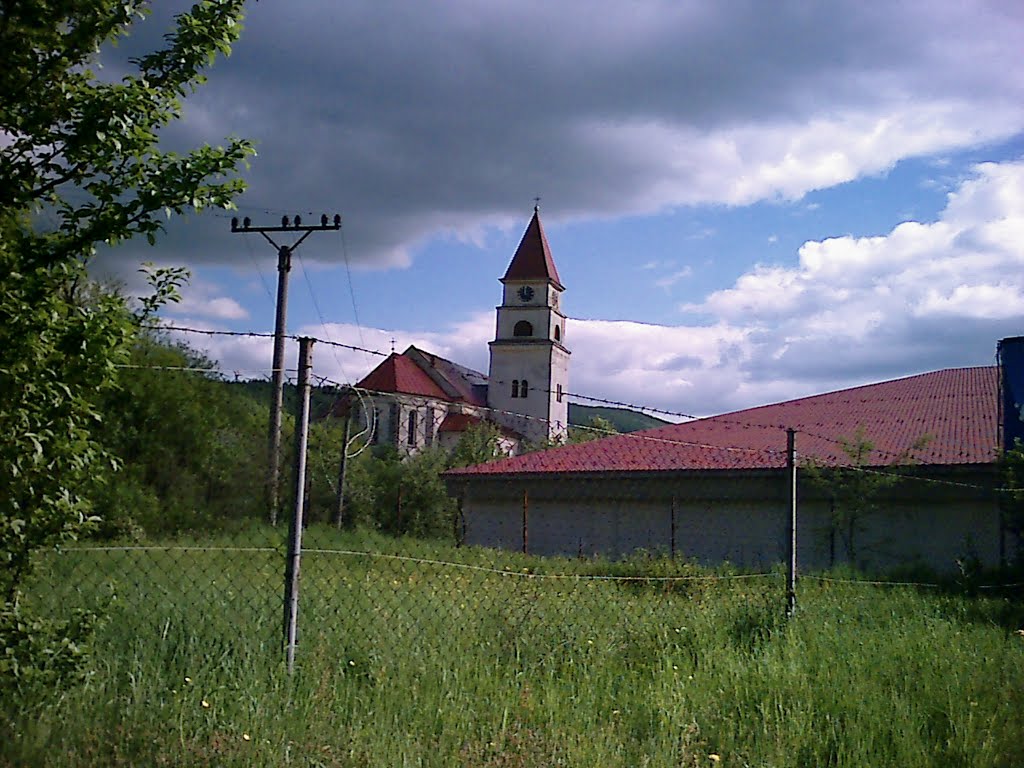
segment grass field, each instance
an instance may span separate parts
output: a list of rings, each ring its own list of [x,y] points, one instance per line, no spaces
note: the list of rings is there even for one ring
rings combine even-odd
[[[241,537],[173,542],[182,549],[75,551],[41,557],[34,607],[61,613],[78,606],[100,609],[108,616],[97,632],[87,681],[49,699],[7,707],[0,742],[0,766],[484,766],[492,768],[543,766],[1014,766],[1024,765],[1024,647],[1022,603],[1002,597],[968,597],[908,588],[804,579],[795,618],[785,620],[782,572],[744,578],[671,580],[676,577],[739,575],[644,558],[618,564],[543,559],[351,532],[309,530],[305,538],[297,672],[289,679],[281,654],[282,556],[277,534],[250,530]]]

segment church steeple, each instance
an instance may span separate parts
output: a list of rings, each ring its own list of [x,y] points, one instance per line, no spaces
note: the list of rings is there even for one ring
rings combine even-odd
[[[565,317],[560,308],[561,293],[565,290],[560,280],[539,216],[539,208],[535,207],[532,217],[505,274],[500,281],[503,285],[502,303],[497,308],[496,337],[490,344],[488,404],[506,426],[522,434],[532,443],[565,438],[568,420],[567,405],[569,351],[565,345]]]
[[[539,206],[535,206],[533,215],[514,256],[501,282],[512,281],[534,281],[541,280],[548,281],[561,291],[565,287],[561,284],[539,216]]]

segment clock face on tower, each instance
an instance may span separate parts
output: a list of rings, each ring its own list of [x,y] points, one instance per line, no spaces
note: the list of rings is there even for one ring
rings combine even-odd
[[[535,294],[534,289],[530,286],[523,286],[518,289],[517,295],[522,302],[528,302],[532,300]]]

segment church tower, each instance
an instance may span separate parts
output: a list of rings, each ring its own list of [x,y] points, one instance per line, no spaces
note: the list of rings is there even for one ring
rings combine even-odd
[[[532,219],[505,274],[500,281],[503,285],[502,303],[497,308],[496,338],[490,344],[488,406],[496,411],[492,418],[520,433],[531,442],[564,439],[568,426],[568,368],[570,353],[565,344],[565,316],[561,311],[561,296],[564,292],[539,217],[539,208],[535,207]]]

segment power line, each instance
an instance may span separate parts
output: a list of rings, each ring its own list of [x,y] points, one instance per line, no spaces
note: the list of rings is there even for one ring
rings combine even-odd
[[[562,392],[564,397],[642,412],[658,413],[694,421],[712,419],[719,424],[725,424],[750,429],[786,431],[787,425],[758,423],[729,418],[725,416],[699,417],[691,414],[573,392]],[[644,435],[644,439],[663,442],[668,444],[698,447],[710,450],[735,451],[784,455],[784,451],[780,449],[720,446],[698,441],[689,441]],[[273,338],[273,334],[266,333],[199,329],[161,324],[154,327],[158,329],[215,336]],[[316,339],[317,343],[386,358],[388,353],[377,350],[325,339]],[[895,459],[907,468],[915,466],[914,462],[907,463],[907,454],[874,447],[872,454]],[[802,434],[842,448],[847,444],[842,438],[800,429]],[[475,406],[496,415],[505,415],[547,423],[551,420],[481,406]],[[972,485],[934,479],[914,478],[923,481],[960,487],[979,487]],[[945,398],[949,395],[943,395],[936,398],[921,396],[901,398],[905,401],[932,401]],[[493,378],[488,383],[493,386],[501,386],[510,383]],[[325,382],[344,387],[350,385],[324,378]],[[555,394],[555,391],[540,387],[533,388],[546,394]],[[873,471],[889,474],[876,469],[859,468],[863,471]],[[298,335],[286,335],[287,339],[298,340]],[[928,443],[933,447],[944,447],[942,443]],[[849,464],[840,464],[843,469],[853,469]],[[617,433],[638,437],[638,433]],[[813,458],[806,453],[801,452],[801,456]],[[900,474],[901,478],[910,476]],[[660,429],[675,425],[666,425]]]
[[[241,331],[234,331],[207,329],[201,329],[174,325],[160,324],[158,325],[143,325],[142,327],[147,329],[173,331],[212,336],[267,338],[273,339],[275,334],[267,332]],[[318,343],[384,357],[388,357],[387,353],[375,350],[325,339],[313,338]],[[284,338],[295,341],[307,335],[285,334]]]

